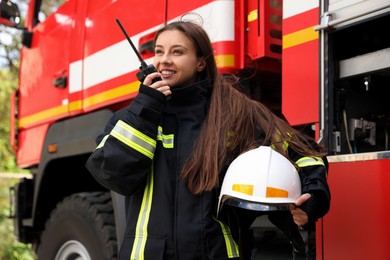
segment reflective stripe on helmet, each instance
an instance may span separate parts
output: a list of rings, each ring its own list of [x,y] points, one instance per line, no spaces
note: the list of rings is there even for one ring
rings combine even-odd
[[[123,143],[127,145],[137,151],[143,154],[151,159],[153,159],[156,146],[156,140],[153,139],[127,124],[120,119],[112,130],[110,134],[111,135],[116,138]]]
[[[220,225],[224,236],[226,246],[228,257],[229,258],[234,258],[239,257],[239,251],[238,246],[234,240],[231,233],[229,226],[222,222],[214,218]]]
[[[149,222],[150,214],[152,206],[152,201],[154,181],[154,174],[152,169],[149,175],[148,174],[146,185],[140,210],[138,217],[135,233],[135,239],[134,241],[130,259],[133,260],[144,260],[144,252],[148,235],[147,227]],[[153,170],[153,165],[152,168]]]
[[[288,191],[286,190],[268,186],[267,185],[266,190],[265,197],[270,198],[288,198]],[[232,191],[238,192],[251,196],[253,196],[254,189],[254,185],[250,184],[236,184],[236,183],[232,185]]]
[[[268,198],[288,198],[289,193],[288,192],[287,190],[277,188],[268,186],[266,188],[266,195],[264,195]]]
[[[303,167],[319,165],[325,166],[324,161],[319,157],[303,157],[296,161],[296,163],[299,167]]]
[[[232,190],[238,192],[240,192],[246,194],[250,196],[253,196],[254,185],[250,184],[233,184],[232,186]]]

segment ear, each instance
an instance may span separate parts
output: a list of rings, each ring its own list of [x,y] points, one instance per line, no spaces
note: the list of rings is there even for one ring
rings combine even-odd
[[[199,61],[197,65],[197,71],[200,72],[206,67],[206,63],[203,59]]]

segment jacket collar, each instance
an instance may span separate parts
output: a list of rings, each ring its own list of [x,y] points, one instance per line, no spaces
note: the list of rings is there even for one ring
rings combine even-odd
[[[195,83],[188,86],[181,86],[175,87],[171,89],[172,92],[171,97],[167,103],[167,105],[172,106],[189,106],[197,104],[202,103],[209,100],[210,96],[210,87],[208,82],[208,78],[200,80]]]

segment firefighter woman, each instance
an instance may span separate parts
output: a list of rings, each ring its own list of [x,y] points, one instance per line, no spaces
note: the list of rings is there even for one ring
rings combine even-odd
[[[148,75],[140,86],[139,92],[130,105],[116,112],[107,125],[86,165],[95,178],[105,187],[129,198],[126,230],[118,259],[154,260],[160,259],[192,260],[211,259],[238,259],[239,253],[236,238],[232,236],[228,223],[216,218],[219,187],[227,166],[238,154],[260,145],[273,145],[274,149],[287,156],[290,149],[304,157],[321,158],[326,154],[308,145],[308,139],[270,112],[264,105],[252,100],[236,89],[237,85],[230,82],[218,72],[210,39],[201,26],[189,21],[178,21],[167,25],[157,32],[154,43],[155,51],[154,65],[158,72]],[[296,223],[301,226],[314,221],[328,212],[330,196],[325,177],[327,169],[321,159],[320,163],[307,163],[307,167],[315,169],[314,174],[305,177],[304,193],[291,212]]]

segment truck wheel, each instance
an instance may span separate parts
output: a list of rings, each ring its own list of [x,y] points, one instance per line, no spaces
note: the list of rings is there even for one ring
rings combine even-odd
[[[110,193],[106,192],[95,192],[91,193],[81,193],[72,195],[66,198],[61,202],[57,206],[46,223],[44,232],[42,234],[40,243],[37,254],[39,259],[68,260],[74,259],[91,260],[101,260],[116,259],[117,253],[117,248],[114,217]]]

